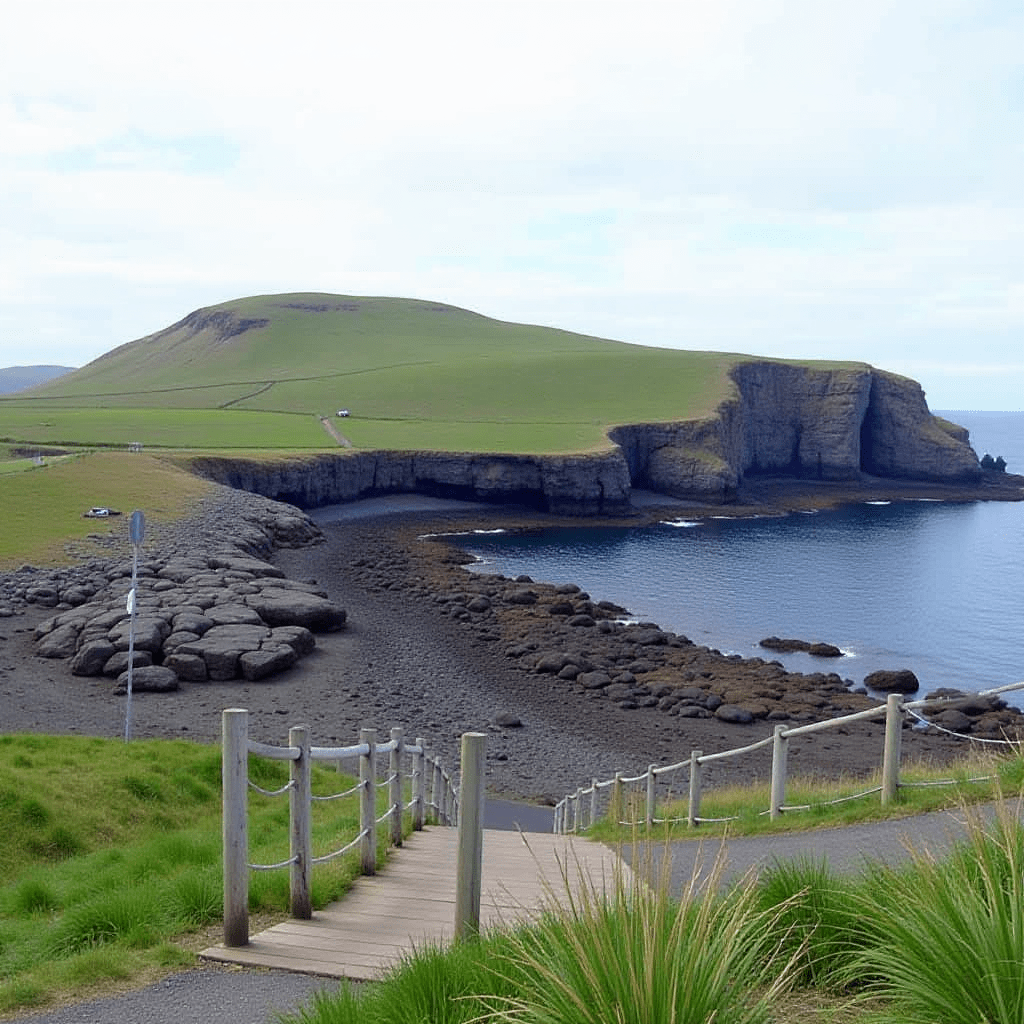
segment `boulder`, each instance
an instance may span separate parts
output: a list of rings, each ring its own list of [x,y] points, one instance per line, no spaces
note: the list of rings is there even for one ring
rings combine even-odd
[[[129,655],[127,651],[116,651],[103,666],[103,674],[112,677],[117,677],[127,669],[129,662]],[[152,656],[148,651],[135,649],[132,653],[131,662],[134,668],[146,667],[153,664]]]
[[[250,681],[259,681],[293,666],[299,657],[294,648],[285,643],[269,643],[257,650],[244,652],[239,656],[238,663],[242,677]]]
[[[271,626],[302,626],[315,633],[334,632],[344,628],[346,620],[346,611],[328,599],[313,594],[280,588],[266,588],[258,594],[246,596],[246,604],[262,621]]]
[[[748,709],[737,705],[723,703],[714,710],[715,717],[721,721],[736,724],[749,724],[754,721],[755,717]]]
[[[54,659],[61,659],[68,658],[75,654],[78,642],[79,630],[71,624],[57,627],[43,637],[36,646],[36,654],[40,657]]]
[[[132,669],[132,686],[133,692],[169,692],[179,689],[179,680],[174,672],[163,666],[148,666]],[[123,694],[127,693],[128,672],[124,671],[118,678],[115,694]]]
[[[895,692],[905,694],[915,693],[919,688],[919,682],[915,674],[909,668],[899,670],[878,670],[867,675],[864,679],[864,685],[870,689],[882,692]]]
[[[74,676],[97,676],[103,674],[104,668],[116,652],[114,646],[107,638],[98,638],[82,645],[74,656],[71,663],[71,671]]]
[[[175,673],[179,680],[191,682],[204,682],[208,680],[209,676],[205,661],[201,656],[194,654],[184,654],[175,652],[165,658],[164,665]]]

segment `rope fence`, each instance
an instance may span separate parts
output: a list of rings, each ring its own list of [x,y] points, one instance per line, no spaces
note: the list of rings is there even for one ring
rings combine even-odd
[[[379,826],[387,826],[390,845],[403,845],[403,819],[409,813],[413,830],[421,830],[427,821],[456,826],[459,821],[459,795],[448,772],[426,749],[424,740],[418,738],[413,745],[405,742],[402,728],[392,728],[388,742],[378,743],[375,729],[360,729],[359,743],[345,747],[312,747],[307,726],[290,728],[286,746],[274,746],[249,739],[247,710],[229,708],[222,713],[222,750],[224,893],[224,945],[241,946],[248,944],[248,892],[250,871],[290,869],[290,914],[299,919],[311,919],[310,869],[359,848],[361,874],[375,874]],[[252,864],[248,858],[248,793],[250,789],[271,798],[288,794],[290,857],[275,864]],[[311,809],[315,801],[328,801],[359,795],[360,815],[359,833],[337,850],[317,857],[312,856]],[[358,783],[343,791],[324,796],[312,794],[312,762],[334,762],[340,772],[346,762],[358,761]],[[250,755],[289,763],[289,782],[274,791],[262,788],[249,778],[248,763]],[[383,814],[376,815],[377,790],[387,790],[388,807]],[[384,779],[378,780],[378,762],[387,767]],[[412,797],[403,799],[406,784]]]
[[[967,736],[933,724],[920,712],[954,706],[959,698],[947,697],[906,702],[900,694],[890,694],[885,704],[837,718],[790,728],[778,724],[771,735],[739,748],[708,754],[696,749],[687,760],[666,766],[650,765],[646,771],[629,777],[618,771],[610,780],[592,779],[591,784],[565,796],[554,808],[554,832],[564,834],[581,832],[605,817],[621,826],[651,826],[655,824],[683,824],[693,826],[737,820],[733,817],[707,818],[700,815],[703,767],[716,761],[741,757],[771,745],[773,749],[769,808],[761,813],[776,819],[786,812],[813,810],[879,794],[882,805],[891,804],[900,788],[956,784],[956,779],[918,783],[900,780],[901,737],[905,722],[911,719],[973,743],[1018,746],[1015,741]],[[788,805],[785,800],[789,740],[885,716],[881,785],[860,792],[812,805]],[[666,818],[656,816],[659,795],[667,802],[675,792],[678,799],[684,791],[681,784],[674,788],[669,781],[667,793],[659,794],[658,785],[664,775],[674,779],[678,774],[686,784],[687,812],[683,817]],[[978,696],[990,696],[1024,688],[1024,681],[980,692]],[[644,809],[643,818],[628,817],[625,811],[642,805]],[[995,776],[985,776],[967,781],[982,782]],[[608,794],[603,802],[598,795],[607,788]]]

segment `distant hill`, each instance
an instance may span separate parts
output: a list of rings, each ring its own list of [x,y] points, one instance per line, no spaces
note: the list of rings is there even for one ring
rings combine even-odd
[[[34,365],[32,366],[17,366],[0,368],[0,394],[11,394],[49,381],[73,371],[75,367],[55,365]]]
[[[710,415],[734,390],[727,372],[743,356],[651,348],[546,327],[505,322],[441,302],[399,298],[300,293],[241,298],[198,310],[162,330],[113,349],[68,376],[33,390],[33,406],[50,399],[65,408],[101,408],[109,421],[111,410],[209,410],[309,417],[321,444],[338,445],[313,417],[335,419],[340,410],[350,411],[343,434],[357,447],[447,450],[572,450],[607,446],[606,429],[618,423],[661,422]],[[141,441],[152,444],[155,434],[141,423]]]

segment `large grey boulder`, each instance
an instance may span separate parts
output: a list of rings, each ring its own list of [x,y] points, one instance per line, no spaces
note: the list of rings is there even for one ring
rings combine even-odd
[[[163,666],[146,666],[132,669],[132,686],[133,692],[171,692],[179,689],[179,681],[174,672]],[[128,672],[124,671],[118,678],[115,693],[123,694],[127,692]]]
[[[313,632],[333,632],[343,628],[346,621],[346,611],[327,599],[314,594],[280,588],[266,588],[257,594],[249,595],[245,598],[247,606],[263,621],[272,626],[302,626]]]
[[[915,693],[919,688],[919,682],[915,674],[909,668],[899,670],[879,670],[868,674],[864,679],[864,685],[870,689],[883,692],[895,692],[905,694]]]

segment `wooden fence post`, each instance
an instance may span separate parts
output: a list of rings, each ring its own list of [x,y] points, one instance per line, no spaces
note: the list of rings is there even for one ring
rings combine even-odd
[[[456,940],[463,940],[479,934],[482,877],[483,814],[484,806],[486,733],[463,733],[461,749],[461,785],[458,833],[456,895],[454,931]]]
[[[376,730],[369,728],[360,729],[359,742],[367,747],[367,752],[359,756],[359,775],[361,787],[360,818],[360,831],[364,834],[360,846],[362,874],[374,875],[376,870]]]
[[[609,805],[609,817],[613,826],[617,826],[623,818],[622,777],[622,770],[616,770],[612,784]]]
[[[312,849],[311,838],[311,765],[309,731],[308,726],[296,726],[289,730],[288,744],[300,750],[298,758],[290,762],[290,774],[291,788],[289,792],[290,814],[290,897],[291,917],[306,921],[312,917],[309,874],[311,866]]]
[[[442,792],[443,782],[440,762],[436,758],[432,760],[431,787],[430,796],[431,812],[428,818],[440,824],[445,824],[442,808]]]
[[[903,718],[902,705],[902,696],[898,693],[891,693],[887,696],[882,774],[881,801],[883,807],[896,799],[899,783]]]
[[[404,746],[403,741],[403,729],[399,727],[393,727],[390,733],[392,745],[389,760],[389,800],[391,807],[391,842],[396,847],[401,847],[403,843],[403,790],[402,763]]]
[[[222,830],[223,852],[224,946],[239,947],[248,945],[248,842],[247,819],[248,781],[248,749],[247,710],[232,708],[222,711]]]
[[[777,820],[782,814],[782,808],[785,802],[788,744],[788,739],[784,736],[785,726],[777,723],[774,732],[773,755],[770,796],[770,820]]]
[[[694,749],[691,753],[690,762],[689,795],[687,821],[688,827],[693,828],[697,826],[700,814],[701,792],[701,773],[702,767],[699,759],[703,756],[703,751]]]
[[[413,814],[412,823],[413,829],[418,831],[423,829],[425,816],[426,768],[425,739],[417,736],[416,743],[417,752],[413,757]]]

